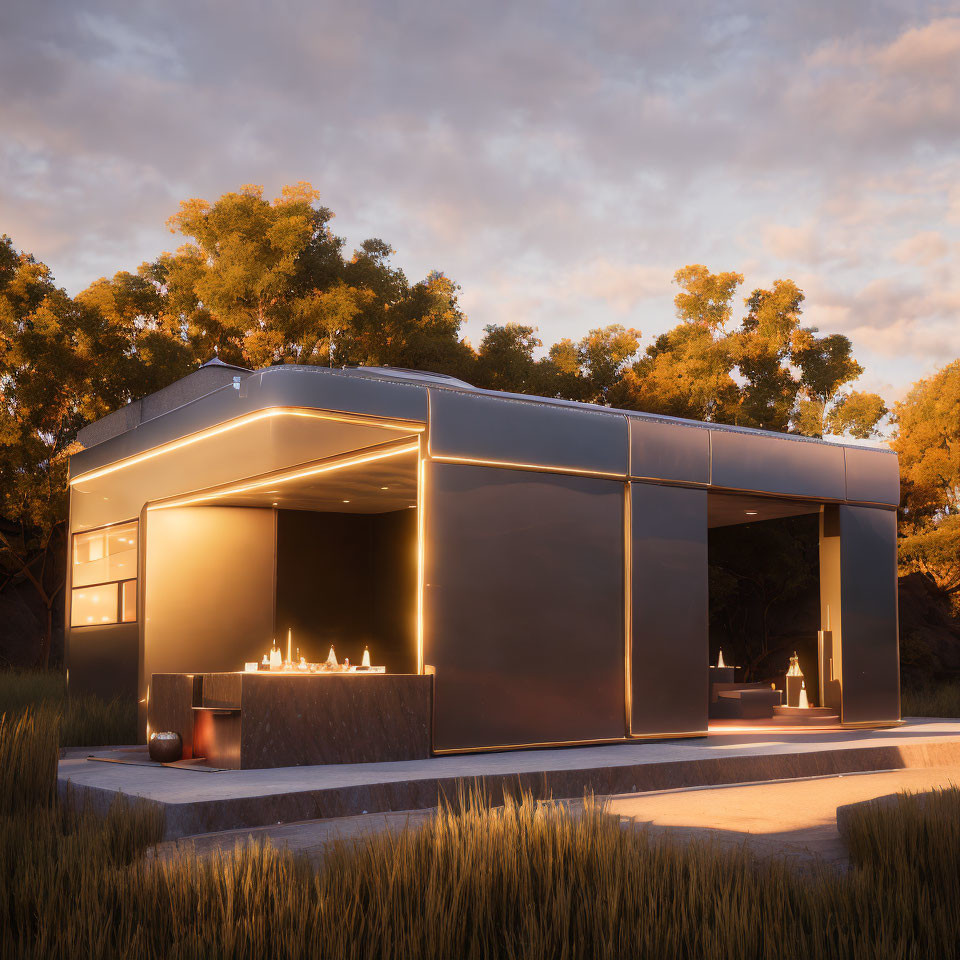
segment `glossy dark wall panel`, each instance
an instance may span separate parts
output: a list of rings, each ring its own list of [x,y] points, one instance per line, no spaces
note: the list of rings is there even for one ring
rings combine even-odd
[[[772,433],[768,435],[713,429],[711,433],[712,455],[712,485],[718,487],[815,499],[843,500],[845,496],[844,448],[836,445],[784,438]]]
[[[630,417],[630,476],[639,478],[708,484],[710,479],[710,431],[705,427],[697,427],[643,419],[638,417]]]
[[[618,738],[625,736],[624,672],[623,521],[624,485],[618,481],[429,462],[425,487],[427,537],[424,612],[425,662],[436,668],[434,747],[448,749]]]
[[[836,508],[839,515],[840,544],[842,693],[844,723],[900,719],[898,637],[896,515],[895,511],[876,508],[840,505]]]
[[[900,498],[898,457],[893,452],[848,447],[844,449],[846,468],[846,496],[849,500],[898,506]]]
[[[577,408],[444,390],[430,390],[430,455],[487,460],[626,475],[628,464],[628,437],[626,417],[608,412],[585,410]]]
[[[321,375],[316,367],[300,367],[278,366],[259,371],[244,382],[240,392],[247,400],[263,406],[278,405],[303,406],[412,421],[425,421],[427,414],[427,391],[424,385],[397,380],[351,375],[349,371],[326,371]]]
[[[69,628],[69,639],[66,660],[69,673],[69,693],[79,696],[91,694],[108,699],[118,697],[135,699],[138,693],[139,631],[137,622],[121,624]]]
[[[632,541],[632,731],[633,735],[702,732],[707,728],[708,593],[707,490],[635,482],[630,484]]]

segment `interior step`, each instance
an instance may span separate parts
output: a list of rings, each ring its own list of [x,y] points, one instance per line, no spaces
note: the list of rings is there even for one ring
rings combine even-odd
[[[773,721],[794,724],[809,724],[814,725],[839,723],[839,717],[830,707],[795,707],[783,705],[773,707]]]

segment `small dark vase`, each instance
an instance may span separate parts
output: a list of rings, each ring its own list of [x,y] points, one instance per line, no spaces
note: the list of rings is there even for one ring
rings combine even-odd
[[[179,761],[182,757],[183,750],[182,739],[179,733],[169,731],[165,732],[155,732],[150,736],[148,749],[151,760],[162,763],[169,763]]]

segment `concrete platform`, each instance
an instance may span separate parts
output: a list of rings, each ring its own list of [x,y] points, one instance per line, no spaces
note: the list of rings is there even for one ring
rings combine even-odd
[[[864,805],[895,802],[904,790],[926,797],[931,790],[960,784],[960,765],[945,767],[916,768],[726,786],[687,788],[680,790],[603,797],[608,812],[618,817],[624,830],[645,830],[684,842],[696,841],[714,843],[724,847],[744,847],[762,859],[784,859],[800,869],[815,869],[822,866],[843,870],[850,864],[845,838],[845,816]],[[236,847],[268,841],[276,848],[307,857],[317,866],[331,843],[421,826],[433,814],[431,810],[371,814],[217,832],[190,836],[162,843],[150,856],[168,860],[183,852],[206,856],[232,853]],[[575,810],[582,806],[581,800],[562,801]]]
[[[761,858],[785,858],[803,869],[820,864],[844,870],[850,860],[844,837],[844,814],[849,810],[885,797],[895,800],[902,790],[921,794],[960,783],[960,763],[949,766],[924,767],[806,779],[613,797],[608,799],[608,809],[631,828],[645,828],[683,840],[705,840],[725,846],[745,846]]]
[[[406,762],[282,768],[265,770],[199,772],[188,769],[95,762],[72,755],[61,760],[59,774],[61,792],[69,785],[73,799],[105,809],[120,792],[161,805],[166,813],[166,838],[299,821],[431,808],[444,797],[455,799],[461,787],[476,785],[486,790],[493,803],[506,791],[528,790],[538,798],[578,798],[590,792],[600,795],[629,794],[726,784],[740,784],[871,771],[950,766],[960,762],[960,720],[910,719],[900,727],[874,730],[713,732],[706,738],[437,757]]]

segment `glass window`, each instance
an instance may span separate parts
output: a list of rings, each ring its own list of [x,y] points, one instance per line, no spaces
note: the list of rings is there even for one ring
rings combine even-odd
[[[129,580],[121,583],[121,622],[135,622],[137,618],[137,580]]]
[[[71,626],[80,626],[98,624],[116,623],[118,611],[118,583],[110,583],[96,586],[79,588],[72,591]]]
[[[137,621],[137,548],[138,522],[125,523],[76,534],[73,538],[72,573],[71,626],[76,626]]]
[[[137,575],[137,522],[128,523],[77,534],[74,539],[72,582],[74,587],[131,579],[135,579]]]

